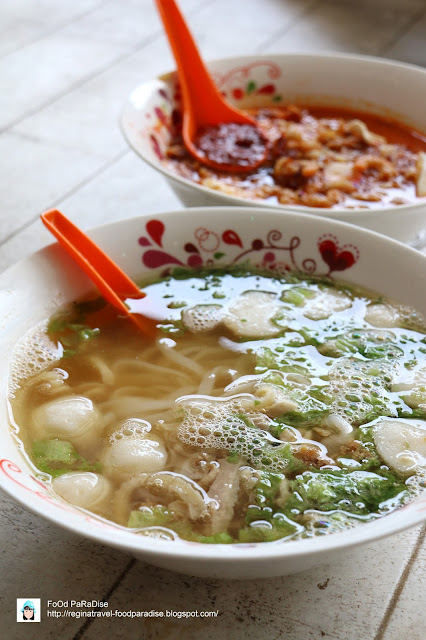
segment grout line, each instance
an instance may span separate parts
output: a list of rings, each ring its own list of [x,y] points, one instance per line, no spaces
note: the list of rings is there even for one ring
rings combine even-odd
[[[317,7],[322,4],[322,0],[313,0],[309,5],[296,16],[289,23],[284,29],[283,31],[279,30],[260,43],[255,49],[255,51],[261,53],[263,49],[272,44],[276,40],[280,38],[307,16]]]
[[[426,9],[423,7],[413,14],[412,18],[408,21],[406,25],[402,27],[400,31],[390,39],[390,41],[380,48],[377,55],[381,55],[384,56],[388,50],[392,48],[403,36],[407,34],[416,23],[426,14]]]
[[[113,583],[109,590],[103,595],[101,601],[108,602],[111,596],[120,584],[124,578],[136,563],[136,559],[133,557],[116,579]],[[88,629],[96,619],[95,617],[90,617],[92,618],[88,618],[73,637],[72,640],[80,640]],[[102,608],[98,607],[93,610],[100,611]]]
[[[14,127],[29,117],[30,117],[64,97],[93,79],[107,71],[149,45],[156,41],[157,38],[163,34],[163,30],[159,28],[125,52],[120,55],[112,61],[90,74],[81,78],[64,90],[40,104],[29,110],[24,114],[16,119],[8,123],[0,129],[0,134],[5,132]],[[212,0],[204,0],[193,9],[188,15],[192,15],[196,14],[206,6],[212,2]]]
[[[53,34],[57,31],[62,29],[72,24],[82,18],[99,9],[100,7],[105,6],[105,3],[101,0],[98,4],[90,9],[74,16],[70,19],[59,23],[50,29],[45,30],[35,37],[22,45],[8,51],[4,54],[0,56],[0,60],[5,58],[36,43]],[[38,24],[33,21],[28,20],[34,24]]]
[[[410,573],[426,535],[426,527],[423,527],[420,533],[416,544],[393,593],[392,597],[382,619],[376,634],[374,640],[383,640],[391,618],[400,598],[408,577]]]
[[[38,219],[41,213],[49,209],[57,207],[63,200],[71,196],[83,187],[89,184],[94,179],[114,164],[130,153],[130,149],[125,149],[111,159],[104,163],[97,169],[66,192],[49,204],[39,213],[29,219],[23,224],[17,228],[4,238],[0,240],[0,248],[8,242],[18,235]]]

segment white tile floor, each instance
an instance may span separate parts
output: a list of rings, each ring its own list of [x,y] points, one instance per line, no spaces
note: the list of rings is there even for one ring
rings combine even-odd
[[[356,552],[353,558],[302,575],[250,582],[192,579],[151,567],[118,552],[89,542],[62,531],[22,509],[2,493],[0,497],[0,637],[75,640],[134,638],[260,639],[311,640],[326,637],[342,640],[423,640],[426,634],[425,559],[424,532],[418,528]],[[38,219],[40,212],[57,204],[83,228],[139,213],[181,208],[178,201],[159,176],[127,150],[116,123],[124,97],[138,83],[172,67],[172,59],[164,39],[152,0],[13,0],[0,2],[0,192],[3,198],[0,219],[0,270],[51,241]],[[205,55],[211,57],[255,51],[334,50],[380,55],[426,65],[426,0],[246,0],[180,0]],[[175,609],[219,609],[221,613],[216,622],[182,621],[141,623],[129,620],[107,626],[103,621],[84,622],[78,619],[48,619],[25,632],[14,623],[15,598],[30,593],[45,599],[108,599],[112,608]]]

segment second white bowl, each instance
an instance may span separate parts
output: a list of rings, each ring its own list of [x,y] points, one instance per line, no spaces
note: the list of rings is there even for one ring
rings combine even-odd
[[[217,84],[228,100],[239,108],[292,103],[326,105],[364,110],[374,114],[391,117],[421,132],[426,132],[426,70],[416,66],[365,56],[313,53],[234,57],[210,62],[209,67]],[[239,205],[283,209],[283,205],[268,204],[262,201],[251,201],[210,189],[178,176],[164,167],[161,160],[171,139],[170,127],[180,107],[179,97],[176,92],[176,73],[170,73],[135,88],[128,98],[121,119],[122,130],[129,144],[140,157],[161,173],[185,206],[200,206]],[[413,243],[426,226],[426,201],[418,203],[374,210],[323,209],[301,206],[285,206],[285,210],[292,210],[344,221],[377,231],[406,242]]]

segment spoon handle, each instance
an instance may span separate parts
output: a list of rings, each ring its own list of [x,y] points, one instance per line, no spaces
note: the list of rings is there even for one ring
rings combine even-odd
[[[112,304],[121,310],[127,309],[122,300],[129,298],[142,298],[146,296],[137,286],[97,245],[58,210],[51,210],[41,215],[41,219],[48,229],[97,286],[105,298]]]
[[[231,115],[233,109],[228,105],[224,104],[223,98],[216,86],[202,59],[191,33],[175,1],[171,0],[156,0],[156,4],[165,28],[166,33],[176,62],[182,94],[184,109],[188,116],[185,121],[191,129],[198,123],[204,125],[213,125],[219,122],[231,122],[247,121],[247,117],[242,116],[238,111]],[[190,139],[195,135],[196,131],[188,131]]]
[[[86,235],[58,210],[51,210],[40,215],[43,223],[74,260],[84,271],[96,286],[107,301],[133,321],[147,338],[154,339],[156,335],[156,321],[144,315],[142,311],[131,312],[129,305],[131,299],[138,299],[145,298],[146,294],[140,290],[137,286],[120,268],[114,261],[110,258]]]

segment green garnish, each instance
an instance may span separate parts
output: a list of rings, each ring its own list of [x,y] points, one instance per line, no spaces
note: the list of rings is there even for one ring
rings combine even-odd
[[[54,477],[62,475],[71,471],[88,471],[99,472],[101,469],[101,463],[91,463],[77,453],[75,448],[70,442],[57,439],[49,439],[47,440],[38,440],[33,442],[32,453],[32,458],[35,465],[39,470]]]

